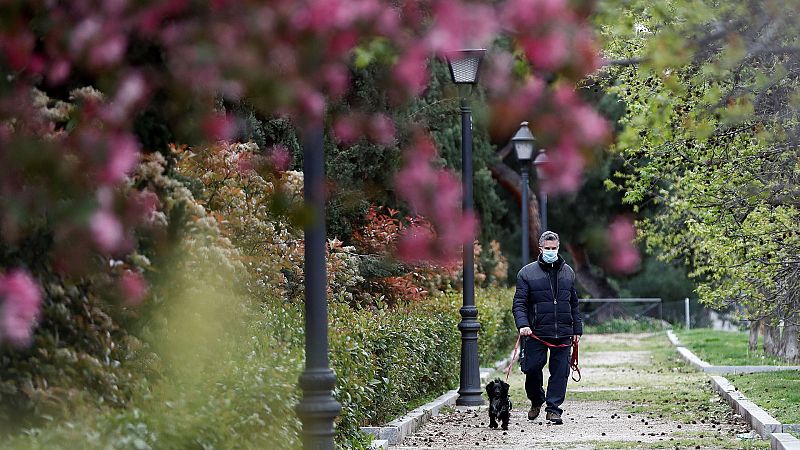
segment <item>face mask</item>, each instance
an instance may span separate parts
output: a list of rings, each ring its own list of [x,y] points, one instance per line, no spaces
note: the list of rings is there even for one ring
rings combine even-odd
[[[542,253],[542,260],[547,263],[551,263],[555,262],[558,258],[558,250],[543,250]]]

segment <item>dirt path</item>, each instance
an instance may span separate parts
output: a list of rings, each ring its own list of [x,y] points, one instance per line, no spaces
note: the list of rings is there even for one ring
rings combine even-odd
[[[692,448],[769,448],[768,443],[760,440],[739,440],[736,435],[747,431],[740,418],[731,414],[729,408],[709,389],[705,375],[687,370],[673,356],[674,351],[662,334],[586,336],[582,342],[582,382],[568,384],[567,400],[562,406],[565,412],[563,425],[550,425],[543,419],[544,413],[535,421],[528,421],[526,415],[530,404],[524,393],[524,376],[516,367],[509,380],[514,407],[508,431],[488,429],[487,407],[455,409],[435,417],[422,429],[392,449],[473,449],[478,448],[499,449]]]

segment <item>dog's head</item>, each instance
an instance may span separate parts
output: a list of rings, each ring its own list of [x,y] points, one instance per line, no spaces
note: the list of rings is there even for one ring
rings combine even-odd
[[[508,396],[509,384],[505,382],[498,378],[488,383],[485,388],[489,399],[499,398]]]

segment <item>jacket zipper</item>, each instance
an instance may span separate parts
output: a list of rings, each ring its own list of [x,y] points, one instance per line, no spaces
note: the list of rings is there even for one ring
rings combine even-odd
[[[554,304],[554,318],[555,338],[558,339],[558,321],[557,300],[558,284],[560,273],[563,267],[563,265],[559,269],[556,275],[555,286],[555,291],[553,292]],[[553,288],[551,284],[551,292]]]

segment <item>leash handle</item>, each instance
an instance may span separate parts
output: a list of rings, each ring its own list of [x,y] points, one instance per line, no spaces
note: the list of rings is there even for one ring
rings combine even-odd
[[[578,364],[579,356],[579,339],[573,341],[573,347],[571,359],[570,364],[570,368],[572,369],[573,373],[572,377],[571,377],[574,382],[579,382],[581,379],[581,374],[580,369]],[[575,377],[574,373],[577,373],[577,380]]]
[[[518,334],[518,336],[513,352],[511,360],[507,369],[506,370],[506,381],[507,383],[512,368],[517,354],[517,350],[518,350],[521,337],[522,336]]]

